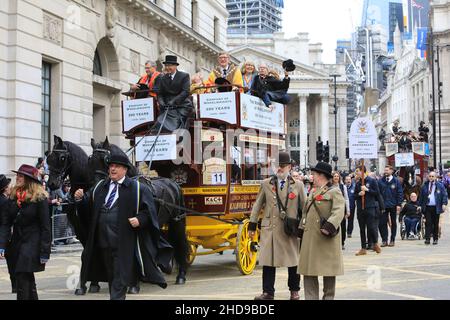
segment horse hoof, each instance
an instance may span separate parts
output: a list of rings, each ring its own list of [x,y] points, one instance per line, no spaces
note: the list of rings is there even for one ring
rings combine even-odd
[[[79,288],[75,290],[75,295],[80,296],[82,296],[86,294],[86,288]]]
[[[92,293],[99,293],[101,288],[100,287],[99,285],[95,285],[91,284],[89,288],[89,291],[87,292]]]
[[[184,285],[186,282],[186,278],[182,277],[177,277],[176,281],[176,285]]]
[[[138,287],[130,287],[127,292],[129,294],[135,295],[139,294],[140,290],[140,288]]]

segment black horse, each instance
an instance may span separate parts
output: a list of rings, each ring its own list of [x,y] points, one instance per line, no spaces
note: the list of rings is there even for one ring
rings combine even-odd
[[[74,199],[74,192],[79,189],[83,189],[85,191],[89,190],[93,183],[93,179],[88,168],[88,156],[83,149],[73,143],[68,141],[63,141],[59,136],[54,136],[54,146],[52,151],[47,158],[50,173],[48,183],[49,190],[58,190],[68,176],[71,184],[70,199]],[[84,248],[87,240],[87,235],[89,214],[85,212],[78,212],[73,201],[69,201],[71,202],[64,208],[69,221],[73,227],[77,238],[81,243]],[[87,290],[86,283],[80,283],[80,288],[76,289],[75,295],[84,295]],[[96,293],[100,291],[100,287],[97,282],[91,282],[89,290],[89,293]]]
[[[185,206],[181,189],[178,184],[169,179],[160,177],[151,179],[147,179],[143,177],[138,177],[138,170],[133,166],[126,174],[132,178],[138,178],[142,183],[146,183],[150,188],[155,199],[155,205],[158,212],[159,223],[160,227],[167,226],[167,239],[174,248],[174,257],[179,267],[176,284],[184,284],[186,280],[188,245],[186,234],[186,219],[183,211],[173,207],[169,205],[171,204],[181,207]],[[104,142],[96,143],[94,139],[91,140],[91,145],[93,149],[93,153],[89,158],[88,166],[96,180],[102,179],[108,176],[108,169],[107,158],[116,154],[125,154],[118,146],[109,143],[107,137]],[[167,203],[168,205],[161,205],[161,203]]]

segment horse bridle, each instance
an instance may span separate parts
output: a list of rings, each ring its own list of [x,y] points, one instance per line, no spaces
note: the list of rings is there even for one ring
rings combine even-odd
[[[92,160],[93,156],[99,154],[99,159],[103,159],[104,165],[105,163],[105,168],[108,168],[108,164],[111,154],[110,150],[99,148],[93,150],[93,154],[89,156],[88,162],[89,164]],[[94,174],[103,177],[107,177],[108,175],[107,169],[106,171],[99,170],[95,170]]]
[[[62,183],[65,177],[72,164],[72,163],[69,151],[65,149],[54,149],[52,152],[58,153],[58,160],[62,160],[64,164],[63,168],[61,169],[57,169],[50,167],[49,169],[51,172],[56,174],[56,179],[57,181]]]

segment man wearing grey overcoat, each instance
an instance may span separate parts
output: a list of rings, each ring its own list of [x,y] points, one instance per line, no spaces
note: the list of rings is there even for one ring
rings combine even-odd
[[[303,182],[296,181],[290,176],[291,164],[290,154],[282,151],[279,156],[279,163],[277,174],[270,178],[263,181],[251,214],[249,230],[249,234],[252,238],[256,229],[260,214],[262,210],[259,264],[263,266],[263,293],[259,296],[255,297],[255,300],[273,300],[275,293],[274,287],[276,270],[277,267],[287,267],[289,272],[288,285],[291,293],[290,300],[299,300],[300,281],[300,277],[297,273],[297,267],[299,252],[299,240],[297,234],[289,235],[285,232],[284,224],[287,217],[295,219],[304,205],[306,196],[305,195]]]

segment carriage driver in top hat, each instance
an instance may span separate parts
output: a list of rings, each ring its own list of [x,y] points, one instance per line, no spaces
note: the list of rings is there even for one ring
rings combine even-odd
[[[112,155],[108,161],[109,167],[109,178],[100,181],[95,187],[85,194],[81,188],[75,192],[75,198],[79,209],[89,210],[91,218],[86,246],[82,256],[82,268],[79,280],[83,283],[93,280],[108,282],[111,300],[122,300],[126,298],[127,287],[133,287],[137,282],[139,276],[142,281],[157,284],[163,288],[167,286],[166,281],[157,266],[166,271],[168,267],[172,252],[170,245],[161,237],[157,215],[151,191],[147,186],[125,176],[131,165],[128,158],[124,155]]]
[[[157,128],[159,129],[162,124],[163,126],[163,130],[171,132],[177,129],[187,128],[188,124],[187,119],[193,112],[193,105],[190,99],[190,78],[189,74],[178,70],[179,63],[176,56],[171,55],[167,55],[163,63],[165,67],[165,75],[160,80],[160,86],[158,94],[158,101],[160,108],[160,113],[156,123],[158,123]],[[165,116],[166,111],[167,111],[167,115]]]
[[[263,210],[261,226],[260,249],[259,264],[263,266],[263,293],[259,296],[255,297],[255,300],[273,300],[275,293],[275,276],[277,267],[287,267],[289,275],[288,280],[288,285],[291,293],[290,300],[299,300],[300,281],[300,277],[297,273],[297,267],[299,256],[299,241],[297,234],[293,235],[289,235],[285,232],[284,225],[286,217],[296,218],[305,203],[306,197],[302,181],[296,181],[290,176],[291,166],[291,161],[289,153],[285,152],[280,152],[279,157],[279,164],[275,175],[263,181],[251,214],[249,229],[249,237],[254,237],[261,210]]]

